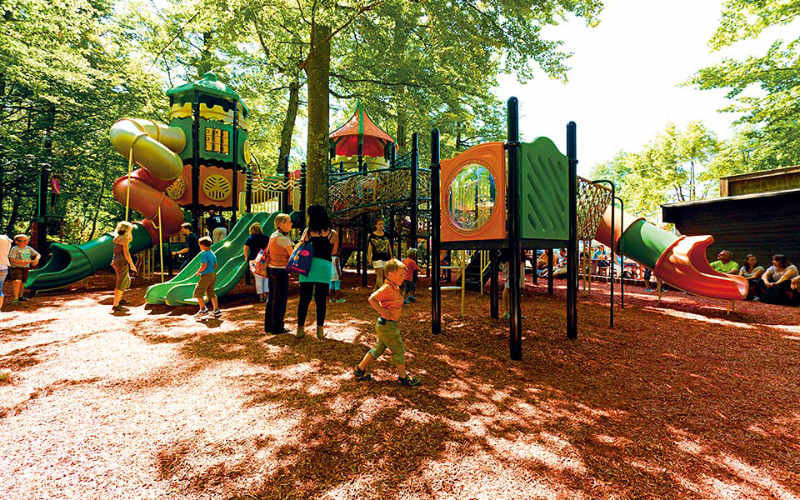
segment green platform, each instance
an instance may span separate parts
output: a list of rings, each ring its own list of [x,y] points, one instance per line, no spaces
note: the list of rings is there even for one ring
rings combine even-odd
[[[524,240],[569,240],[568,200],[569,196],[569,175],[568,160],[549,138],[541,137],[530,143],[520,144],[519,186],[520,192],[520,237]]]
[[[249,227],[254,222],[260,223],[265,234],[271,234],[274,229],[274,219],[277,213],[270,214],[262,213],[246,213],[241,215],[236,224],[225,239],[213,244],[211,250],[216,254],[218,267],[215,288],[215,293],[219,296],[226,294],[240,281],[247,269],[247,264],[243,257],[243,246],[249,235]],[[185,305],[198,303],[192,295],[198,279],[196,274],[200,266],[200,259],[197,255],[170,281],[153,285],[147,288],[145,299],[149,304],[166,304],[172,306]]]

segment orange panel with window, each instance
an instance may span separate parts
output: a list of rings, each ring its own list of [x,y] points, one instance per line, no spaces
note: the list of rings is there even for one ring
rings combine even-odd
[[[451,159],[441,161],[441,241],[446,242],[504,239],[506,235],[506,212],[505,157],[504,142],[491,142],[475,146]]]

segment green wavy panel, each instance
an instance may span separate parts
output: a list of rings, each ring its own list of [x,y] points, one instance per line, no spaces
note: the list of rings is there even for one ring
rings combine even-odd
[[[522,239],[556,239],[567,240],[569,235],[568,226],[568,164],[567,157],[561,153],[551,140],[543,136],[530,143],[522,143],[520,149],[519,187],[520,191],[520,232]]]

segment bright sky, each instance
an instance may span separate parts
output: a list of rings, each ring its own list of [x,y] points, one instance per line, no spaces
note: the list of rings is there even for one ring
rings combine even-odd
[[[637,151],[671,121],[682,127],[691,120],[701,120],[721,137],[728,137],[734,116],[716,112],[729,102],[724,97],[725,91],[704,91],[678,86],[701,68],[722,59],[723,55],[737,58],[762,53],[779,32],[774,32],[763,40],[738,44],[722,53],[711,53],[707,43],[718,25],[722,0],[607,0],[598,28],[587,28],[581,21],[573,21],[550,30],[551,38],[564,40],[566,50],[575,54],[569,61],[569,82],[565,84],[542,76],[521,86],[513,76],[502,76],[496,95],[504,101],[512,95],[520,99],[520,129],[523,141],[544,135],[550,137],[565,152],[566,123],[573,119],[578,125],[579,174],[588,175],[593,166],[611,159],[619,150]]]

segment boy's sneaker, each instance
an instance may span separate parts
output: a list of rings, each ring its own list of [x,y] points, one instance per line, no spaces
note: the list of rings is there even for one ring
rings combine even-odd
[[[403,302],[405,304],[409,304],[411,302],[410,298],[405,298]]]
[[[124,312],[128,310],[120,305],[116,306],[112,306],[112,312]]]
[[[421,383],[419,379],[410,375],[406,375],[405,377],[398,377],[398,383],[401,385],[411,387],[417,386]]]
[[[415,296],[409,296],[408,299],[410,302],[416,302],[416,300],[417,300]]]
[[[24,296],[20,296],[18,301],[25,302],[29,301],[29,299],[28,298]]]
[[[216,319],[220,318],[221,316],[221,310],[219,309],[215,309],[211,315]]]
[[[205,308],[197,311],[194,315],[195,318],[201,318],[207,315],[209,311],[207,311],[209,310]]]
[[[335,301],[338,303],[344,303],[347,301],[343,298],[341,298]]]
[[[372,378],[370,374],[364,371],[357,367],[354,371],[354,376],[357,381],[368,381],[372,380]]]

